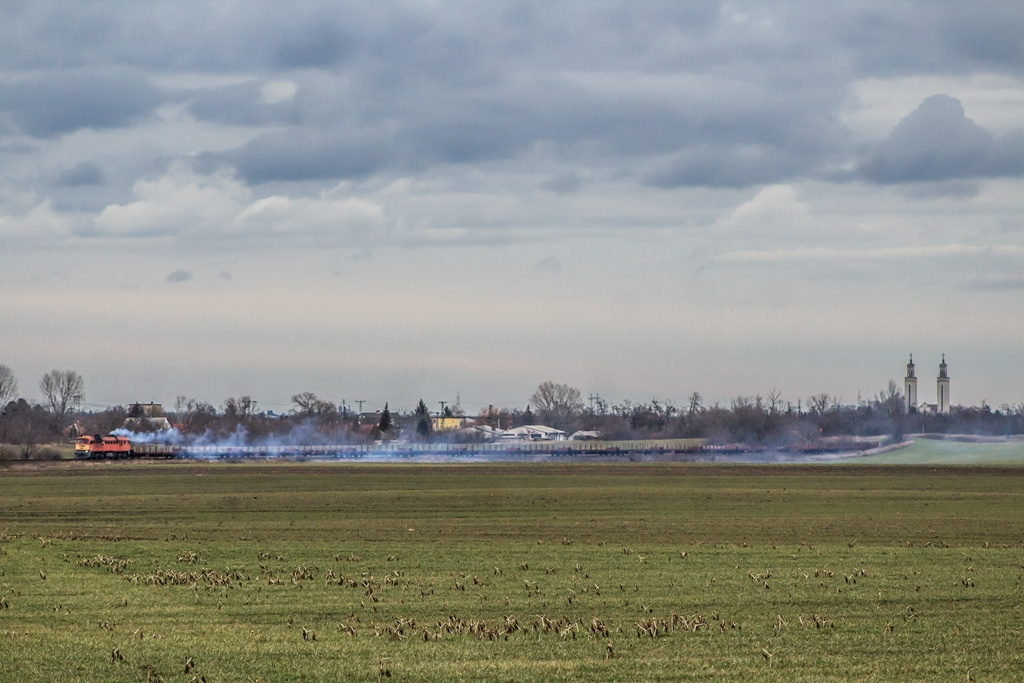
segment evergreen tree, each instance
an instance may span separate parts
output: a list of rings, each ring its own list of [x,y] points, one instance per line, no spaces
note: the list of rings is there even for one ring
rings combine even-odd
[[[381,415],[378,425],[379,430],[383,433],[389,432],[393,425],[392,420],[387,401],[385,407]]]
[[[429,411],[424,401],[421,398],[414,412],[417,418],[416,432],[422,437],[427,438],[431,433],[432,427],[429,415]]]

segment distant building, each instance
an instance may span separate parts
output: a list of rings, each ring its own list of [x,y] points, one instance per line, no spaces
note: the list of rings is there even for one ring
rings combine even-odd
[[[569,436],[569,440],[574,441],[593,441],[600,440],[601,436],[600,432],[591,430],[587,431],[579,430]]]
[[[134,418],[139,417],[152,418],[163,417],[164,414],[162,404],[152,403],[134,403],[129,407],[128,416]]]
[[[503,430],[486,424],[478,424],[459,430],[457,435],[468,439],[479,440],[489,443],[505,443],[518,444],[526,442],[549,441],[563,441],[568,439],[565,431],[542,425],[526,425],[507,430]],[[582,435],[594,435],[594,439],[600,435],[596,432],[578,432],[573,436]],[[585,440],[588,436],[581,436],[577,437]]]
[[[905,378],[905,399],[908,412],[918,411],[930,413],[945,414],[950,413],[950,380],[948,374],[948,367],[943,353],[939,369],[939,374],[937,380],[937,402],[933,404],[918,404],[917,381],[912,355],[907,366],[907,374]]]
[[[458,430],[457,435],[471,441],[479,440],[487,443],[517,441],[515,437],[504,430],[498,429],[484,423],[483,425],[475,425]]]
[[[550,427],[542,425],[527,425],[508,430],[506,433],[513,435],[518,438],[531,441],[558,441],[565,440],[567,436],[566,432]]]
[[[949,413],[950,409],[949,379],[947,371],[947,366],[943,353],[941,363],[939,367],[939,374],[937,380],[937,411],[940,415]]]
[[[433,432],[446,432],[458,430],[462,427],[463,423],[462,418],[453,416],[449,417],[439,416],[433,416],[431,419],[431,424]]]
[[[122,428],[133,432],[152,432],[169,430],[173,427],[163,413],[162,404],[154,403],[134,403],[129,407],[128,416],[124,423]]]
[[[907,365],[907,375],[905,379],[905,390],[904,394],[906,402],[906,407],[908,412],[914,412],[917,408],[917,380],[915,372],[915,366],[913,362],[913,358],[911,353],[909,362]]]

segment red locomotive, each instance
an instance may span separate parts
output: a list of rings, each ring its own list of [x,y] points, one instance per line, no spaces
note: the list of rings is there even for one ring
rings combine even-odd
[[[80,436],[76,441],[75,448],[75,459],[127,458],[132,456],[132,445],[129,438],[109,435],[105,436],[97,435]]]

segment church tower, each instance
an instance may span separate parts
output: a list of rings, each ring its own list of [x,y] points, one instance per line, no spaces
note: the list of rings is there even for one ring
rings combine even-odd
[[[937,411],[940,415],[949,413],[950,407],[949,380],[947,372],[947,365],[943,354],[941,363],[939,367],[939,374],[937,380]]]
[[[911,353],[910,361],[907,365],[907,374],[905,380],[905,390],[904,394],[906,402],[906,408],[908,413],[916,412],[917,406],[917,380],[915,372],[915,367]]]

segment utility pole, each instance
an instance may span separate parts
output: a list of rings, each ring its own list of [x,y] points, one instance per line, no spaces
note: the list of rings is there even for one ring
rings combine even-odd
[[[590,410],[593,415],[594,411],[594,400],[600,400],[599,394],[595,395],[596,394],[590,394],[588,398],[590,402]]]
[[[366,401],[364,400],[354,400],[354,402],[359,404],[359,415],[361,415],[363,411],[362,409],[363,405]]]
[[[441,406],[441,410],[439,415],[440,417],[444,417],[444,412],[447,401],[438,401]]]

